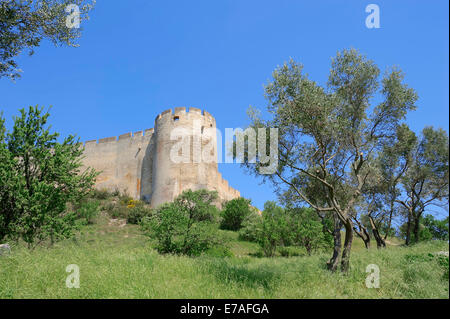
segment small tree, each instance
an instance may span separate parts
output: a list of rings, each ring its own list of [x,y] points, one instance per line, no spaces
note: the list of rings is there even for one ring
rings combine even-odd
[[[78,201],[88,194],[92,187],[97,173],[90,169],[81,172],[83,149],[73,135],[64,139],[62,143],[57,142],[58,133],[51,133],[46,125],[49,113],[42,113],[42,109],[37,107],[30,107],[28,111],[20,110],[21,116],[14,119],[13,130],[4,137],[0,137],[0,176],[1,180],[0,185],[1,236],[20,237],[31,247],[48,238],[55,240],[71,236],[74,229],[76,213],[66,212],[66,203]],[[0,120],[0,133],[5,132],[3,125],[4,120]]]
[[[286,229],[286,215],[284,211],[281,207],[276,206],[274,202],[269,201],[265,203],[261,221],[258,228],[257,234],[256,241],[260,246],[263,252],[266,257],[273,257],[275,254],[278,247],[283,244],[283,235]]]
[[[439,220],[435,218],[431,215],[427,215],[422,218],[421,223],[430,235],[429,236],[430,239],[440,240],[447,241],[449,240],[449,219],[448,215],[444,220]]]
[[[217,226],[213,223],[216,217],[216,207],[212,204],[217,197],[217,193],[204,190],[195,191],[187,190],[177,197],[173,203],[166,203],[157,208],[155,212],[149,217],[144,217],[141,222],[142,229],[147,236],[157,241],[157,250],[162,253],[173,253],[191,255],[198,255],[217,243],[217,239],[213,231]]]
[[[309,255],[314,251],[322,247],[330,246],[331,241],[331,237],[327,235],[323,225],[321,221],[314,210],[310,208],[298,208],[290,212],[290,217],[288,221],[289,225],[290,233],[292,237],[292,244],[299,246],[304,247]]]
[[[240,197],[239,198],[233,199],[225,203],[224,207],[221,213],[222,220],[221,223],[221,228],[224,229],[236,231],[242,228],[242,224],[245,219],[251,212],[250,200]]]
[[[440,129],[435,130],[431,127],[427,127],[423,129],[421,138],[417,140],[410,152],[410,163],[407,171],[401,179],[401,183],[403,187],[403,196],[395,200],[403,207],[407,219],[405,243],[408,245],[411,241],[411,234],[413,234],[413,242],[418,242],[420,239],[420,222],[422,215],[429,206],[439,206],[448,209],[449,193],[449,142],[448,135],[444,130]]]

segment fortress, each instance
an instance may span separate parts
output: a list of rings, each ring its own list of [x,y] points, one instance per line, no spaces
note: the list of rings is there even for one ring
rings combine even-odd
[[[85,142],[84,157],[83,163],[85,167],[91,167],[101,172],[97,178],[95,187],[98,189],[117,190],[125,192],[134,198],[143,200],[155,207],[163,203],[171,201],[184,191],[188,189],[197,190],[201,189],[214,190],[218,191],[219,203],[239,197],[241,193],[230,186],[218,171],[216,125],[215,120],[211,114],[196,108],[176,107],[174,112],[170,109],[158,114],[155,120],[154,127],[141,131]],[[180,158],[180,150],[185,156]],[[206,162],[204,158],[214,159]]]

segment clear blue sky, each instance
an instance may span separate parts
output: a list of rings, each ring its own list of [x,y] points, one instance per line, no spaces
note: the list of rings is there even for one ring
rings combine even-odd
[[[406,82],[419,93],[418,110],[408,115],[408,123],[417,132],[427,125],[449,129],[449,33],[448,1],[411,1],[358,1],[336,0],[302,1],[248,0],[164,1],[144,0],[114,1],[98,0],[90,20],[83,23],[84,31],[79,48],[56,48],[48,42],[43,43],[33,57],[21,56],[19,62],[24,74],[15,84],[6,78],[0,79],[0,107],[10,127],[12,116],[18,114],[18,109],[32,105],[53,106],[50,119],[53,129],[65,135],[75,132],[83,141],[111,136],[152,127],[155,116],[163,110],[179,106],[192,106],[208,110],[216,118],[218,127],[224,132],[225,127],[245,127],[247,120],[245,112],[249,105],[265,108],[266,103],[263,97],[263,84],[268,82],[275,67],[292,57],[304,65],[311,78],[323,84],[327,79],[331,58],[338,50],[355,47],[374,61],[383,69],[396,64],[406,73]],[[219,169],[232,186],[240,190],[242,195],[251,199],[260,209],[266,200],[275,199],[272,188],[245,174],[238,164],[220,164]],[[381,29],[367,29],[365,7],[371,3],[379,4]]]

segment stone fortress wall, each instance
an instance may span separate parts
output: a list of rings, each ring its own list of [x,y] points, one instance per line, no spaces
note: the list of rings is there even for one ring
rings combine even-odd
[[[208,112],[195,108],[176,107],[174,111],[170,109],[158,114],[155,120],[154,128],[118,136],[89,141],[85,142],[84,158],[83,163],[85,167],[91,167],[101,172],[97,178],[96,185],[97,189],[117,190],[128,193],[132,198],[144,200],[155,207],[163,203],[171,201],[183,191],[187,189],[196,190],[200,189],[217,190],[220,202],[241,196],[239,192],[230,186],[218,171],[217,158],[217,145],[216,134],[205,134],[216,128],[215,119]],[[189,148],[189,159],[181,162],[173,161],[170,155],[176,143]],[[215,160],[209,162],[197,157],[204,150],[213,156]],[[177,139],[170,138],[174,130],[191,132]]]

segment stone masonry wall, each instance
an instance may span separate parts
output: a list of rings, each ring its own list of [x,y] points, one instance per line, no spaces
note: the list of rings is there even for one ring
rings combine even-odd
[[[200,189],[217,190],[220,203],[240,196],[240,192],[229,186],[227,181],[223,179],[217,168],[217,162],[205,163],[194,159],[195,151],[208,143],[215,146],[210,152],[217,158],[217,143],[215,135],[205,138],[202,131],[206,128],[215,129],[215,120],[208,112],[195,108],[190,108],[188,112],[183,106],[182,108],[175,108],[174,114],[171,109],[158,114],[155,120],[155,129],[123,134],[118,137],[110,137],[86,142],[84,153],[84,166],[93,168],[101,172],[97,178],[96,185],[97,189],[117,190],[128,193],[131,197],[149,202],[152,207],[171,201],[184,190],[189,189],[196,190]],[[190,161],[186,163],[174,163],[170,158],[170,151],[175,143],[191,143]],[[175,127],[193,133],[198,125],[199,138],[187,135],[173,141],[170,135]]]

